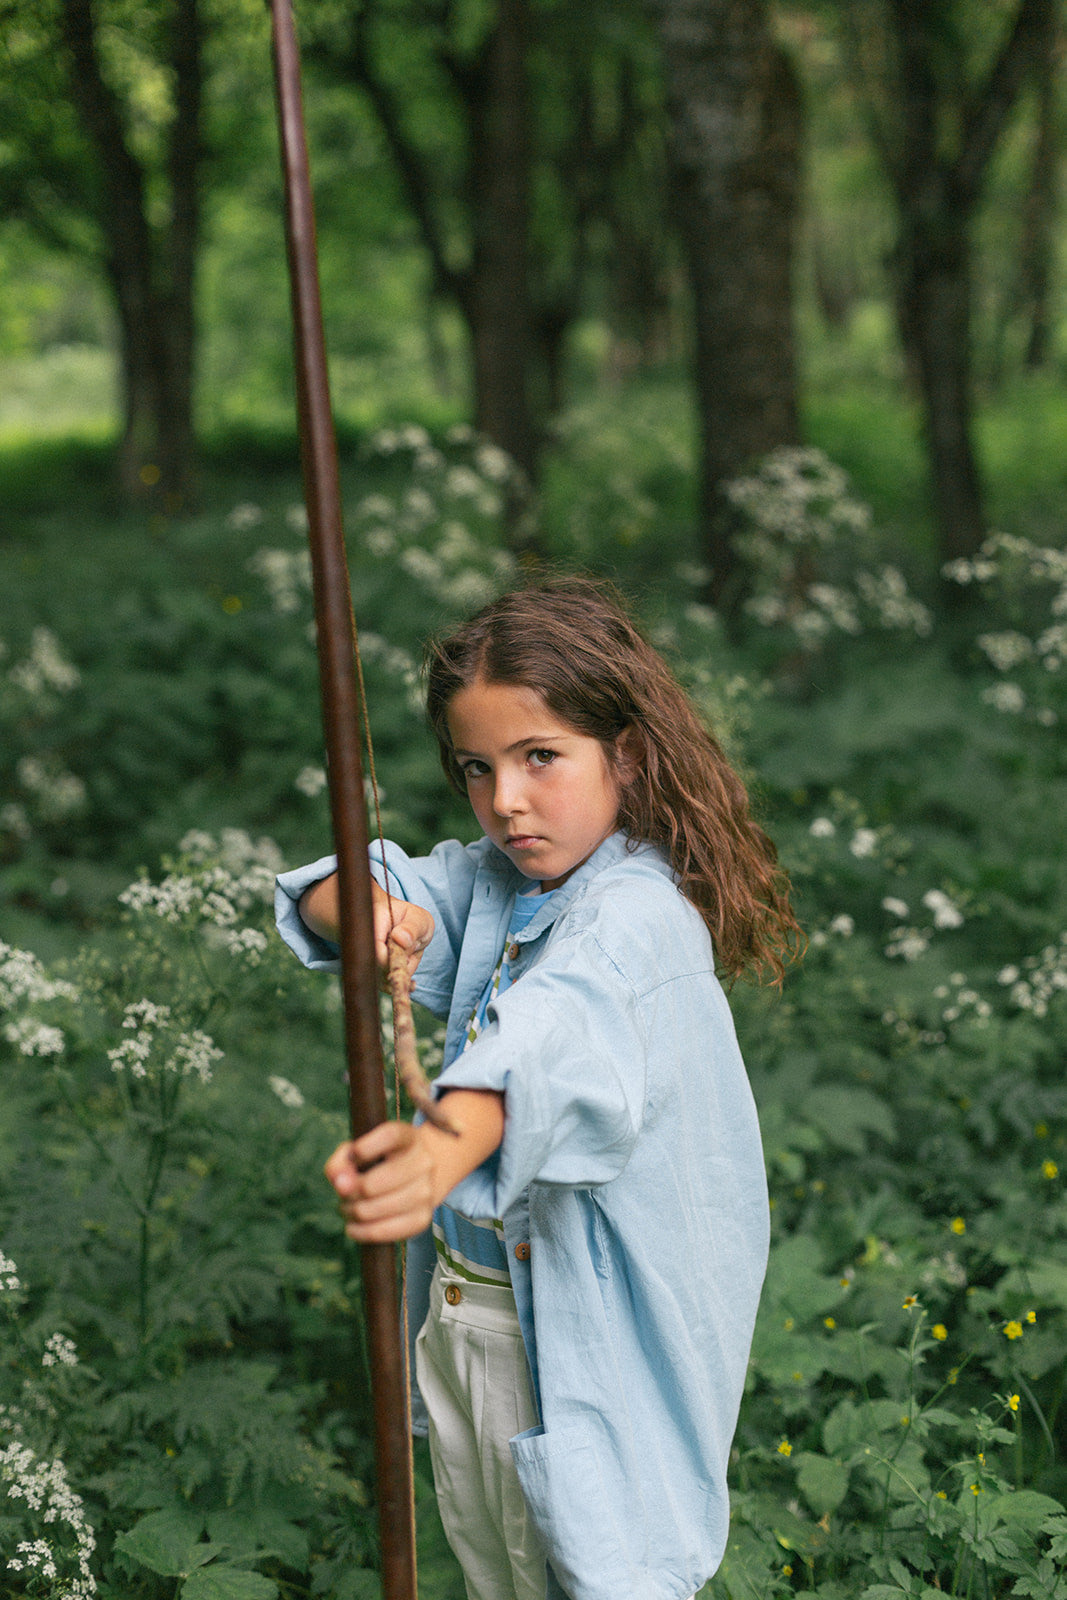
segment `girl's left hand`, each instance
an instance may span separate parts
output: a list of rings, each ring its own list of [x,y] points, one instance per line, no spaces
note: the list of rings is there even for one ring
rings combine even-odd
[[[434,1205],[434,1162],[419,1135],[421,1130],[403,1122],[389,1122],[378,1125],[358,1141],[345,1141],[326,1162],[325,1173],[337,1192],[347,1236],[362,1243],[389,1242],[414,1236],[429,1227]]]
[[[403,1122],[383,1122],[357,1140],[341,1143],[326,1163],[325,1173],[338,1195],[347,1235],[362,1243],[383,1243],[415,1236],[429,1227],[434,1209],[461,1179],[478,1167],[501,1142],[504,1130],[504,1095],[495,1091],[458,1089],[447,1094],[448,1114],[453,1133],[424,1122],[416,1126]]]

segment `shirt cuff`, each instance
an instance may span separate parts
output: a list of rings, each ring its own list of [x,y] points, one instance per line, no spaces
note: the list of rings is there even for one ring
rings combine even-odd
[[[298,906],[301,896],[314,884],[328,877],[336,870],[337,856],[326,856],[313,863],[279,874],[276,879],[275,900],[276,926],[281,937],[308,969],[332,972],[340,972],[340,950],[337,944],[314,933],[300,917]]]

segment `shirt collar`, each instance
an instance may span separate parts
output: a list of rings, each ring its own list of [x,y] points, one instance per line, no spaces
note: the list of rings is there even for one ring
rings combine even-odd
[[[671,869],[663,855],[655,846],[645,843],[633,844],[624,832],[617,831],[604,840],[587,860],[556,890],[525,927],[516,936],[516,942],[524,943],[537,938],[561,916],[599,873],[616,865],[628,856],[641,856],[649,859],[652,864],[669,875]],[[487,864],[495,872],[499,872],[513,890],[530,881],[514,867],[504,853],[494,848],[490,853]]]

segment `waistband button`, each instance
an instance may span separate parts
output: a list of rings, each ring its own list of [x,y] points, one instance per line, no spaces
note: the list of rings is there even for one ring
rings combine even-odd
[[[462,1296],[462,1291],[456,1284],[450,1284],[445,1287],[444,1295],[447,1302],[451,1305],[455,1305],[461,1302]]]

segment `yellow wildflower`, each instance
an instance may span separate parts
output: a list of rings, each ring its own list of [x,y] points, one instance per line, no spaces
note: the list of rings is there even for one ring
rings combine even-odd
[[[1032,1324],[1036,1323],[1037,1317],[1036,1311],[1031,1309],[1026,1312],[1026,1319],[1027,1323]]]
[[[933,1337],[939,1341],[943,1341],[947,1339],[948,1335],[947,1329],[943,1323],[938,1323],[933,1326],[931,1330]]]
[[[824,1326],[829,1330],[834,1330],[837,1326],[835,1318],[831,1316],[824,1317]]]
[[[970,1487],[973,1495],[978,1496],[981,1492],[981,1486],[974,1482]]]
[[[950,1226],[951,1230],[955,1235],[963,1235],[966,1230],[966,1223],[962,1216],[957,1216],[951,1220]]]
[[[1005,1337],[1011,1340],[1017,1339],[1023,1335],[1023,1328],[1021,1323],[1016,1320],[1009,1320],[1005,1325],[1003,1330]]]
[[[783,1575],[787,1577],[791,1577],[793,1573],[793,1565],[785,1564],[782,1569]]]
[[[1042,1165],[1042,1173],[1045,1178],[1049,1180],[1055,1179],[1058,1175],[1059,1170],[1057,1164],[1050,1159],[1046,1159]]]
[[[1020,1401],[1020,1397],[1018,1393],[1013,1393],[1007,1397],[1007,1407],[1013,1412],[1018,1412]]]
[[[792,1446],[788,1439],[783,1438],[777,1447],[777,1452],[785,1457],[791,1456],[792,1451]]]
[[[909,1311],[915,1308],[918,1304],[917,1298],[914,1294],[910,1294],[904,1299],[902,1308]]]

